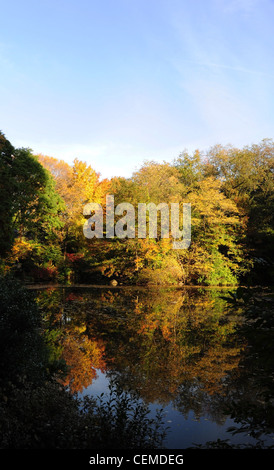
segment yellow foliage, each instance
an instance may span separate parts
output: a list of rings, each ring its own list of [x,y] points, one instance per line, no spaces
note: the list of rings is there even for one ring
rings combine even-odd
[[[224,195],[221,191],[222,182],[212,177],[207,177],[199,183],[199,187],[198,191],[193,192],[188,195],[188,200],[194,210],[194,214],[192,218],[192,223],[199,223],[200,218],[207,221],[208,224],[216,225],[217,224],[239,224],[239,211],[235,203]]]
[[[8,258],[7,257],[7,262],[12,264],[27,257],[32,251],[34,247],[34,243],[32,241],[32,243],[28,241],[23,238],[16,238],[14,243],[10,254]]]
[[[110,184],[107,179],[100,181],[100,174],[96,172],[91,166],[84,162],[75,159],[72,166],[61,160],[50,157],[39,155],[38,157],[41,164],[51,172],[56,182],[56,189],[65,202],[66,208],[66,214],[64,214],[65,226],[67,230],[72,227],[79,228],[84,223],[83,210],[84,205],[90,202],[104,204],[104,199]]]

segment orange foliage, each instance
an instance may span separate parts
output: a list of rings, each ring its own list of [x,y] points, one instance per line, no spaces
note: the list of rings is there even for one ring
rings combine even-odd
[[[85,387],[89,386],[96,377],[96,369],[104,370],[105,366],[105,362],[103,358],[104,350],[104,345],[99,341],[88,338],[88,336],[84,334],[85,328],[74,327],[73,329],[69,328],[69,334],[65,336],[62,343],[63,349],[62,357],[63,357],[69,369],[68,374],[62,385],[69,386],[72,393],[77,392],[82,392]]]

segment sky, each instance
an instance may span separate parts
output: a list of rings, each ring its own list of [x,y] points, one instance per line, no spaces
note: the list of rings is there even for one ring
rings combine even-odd
[[[147,160],[172,162],[184,149],[191,153],[197,148],[204,153],[211,147],[217,144],[241,147],[258,143],[265,138],[273,139],[274,125],[274,0],[23,0],[0,1],[0,129],[15,147],[29,147],[34,151],[73,163],[74,157],[87,162],[103,177],[122,176],[129,177]]]

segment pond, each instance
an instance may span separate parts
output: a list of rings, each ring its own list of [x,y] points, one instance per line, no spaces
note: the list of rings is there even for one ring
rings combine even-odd
[[[274,358],[273,299],[267,291],[263,299],[258,293],[249,304],[242,298],[239,307],[231,308],[227,298],[232,297],[228,289],[200,288],[146,288],[124,287],[115,288],[74,286],[64,288],[50,287],[35,290],[39,305],[43,312],[49,341],[57,354],[62,355],[70,368],[64,382],[73,393],[84,396],[107,398],[111,383],[131,395],[138,396],[149,408],[152,417],[160,410],[167,430],[163,448],[176,449],[222,447],[254,447],[271,448],[274,444]]]

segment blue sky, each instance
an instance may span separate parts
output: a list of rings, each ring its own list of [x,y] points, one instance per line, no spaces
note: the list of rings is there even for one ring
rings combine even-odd
[[[243,146],[258,143],[265,138],[273,138],[274,124],[274,0],[34,0],[0,1],[0,128],[15,147],[30,146],[35,153],[42,153],[71,162],[76,157],[89,163],[104,177],[129,176],[146,160],[173,161],[185,148],[191,152],[197,148],[204,152],[216,144]]]

